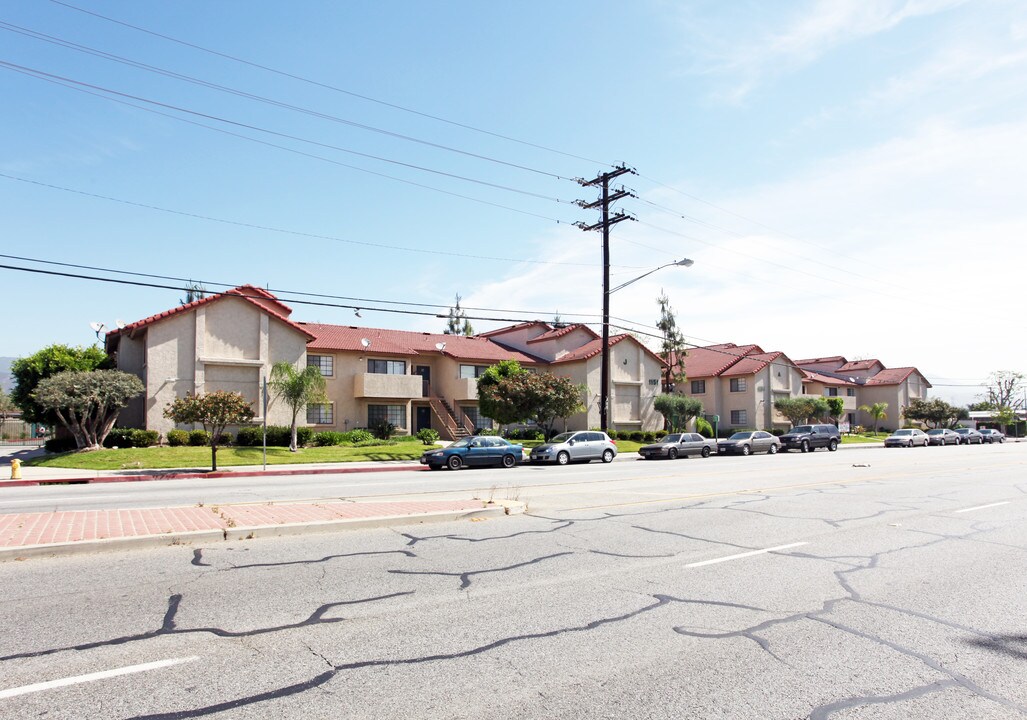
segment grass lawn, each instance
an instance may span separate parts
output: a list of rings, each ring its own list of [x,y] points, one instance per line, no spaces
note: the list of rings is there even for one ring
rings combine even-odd
[[[889,436],[889,433],[879,432],[875,434],[871,431],[860,435],[852,434],[842,434],[842,444],[876,443],[883,443],[884,439]]]
[[[211,452],[209,447],[152,447],[145,448],[108,449],[83,453],[64,453],[44,456],[28,461],[27,466],[97,470],[153,469],[191,468],[209,469],[211,464]],[[308,447],[294,453],[283,447],[267,447],[267,461],[269,465],[397,460],[418,460],[427,447],[419,442],[402,442],[392,445],[357,447]],[[217,452],[218,467],[262,465],[262,447],[221,447]]]

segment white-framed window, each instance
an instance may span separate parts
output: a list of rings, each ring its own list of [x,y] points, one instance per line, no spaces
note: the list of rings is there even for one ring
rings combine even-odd
[[[826,396],[831,397],[838,397],[839,392],[837,387],[827,387],[826,390]]]
[[[476,379],[482,375],[487,370],[488,366],[474,365],[462,365],[460,367],[460,378],[465,379]]]
[[[695,395],[698,394],[704,394],[706,390],[705,380],[691,380],[691,394]]]
[[[307,359],[307,366],[318,367],[322,376],[329,377],[334,376],[334,356],[330,355],[312,355],[308,354]]]
[[[729,382],[729,386],[730,392],[745,392],[747,389],[747,380],[744,378],[731,378]]]
[[[406,374],[406,361],[375,359],[368,359],[367,363],[368,373],[383,374]]]
[[[308,404],[306,409],[307,421],[308,424],[328,425],[334,424],[334,408],[332,403],[324,403],[322,404]]]
[[[388,422],[397,428],[405,429],[407,424],[406,421],[406,409],[404,405],[368,405],[368,427],[371,427],[382,422]]]
[[[855,388],[847,388],[847,392],[846,393],[848,397],[855,397],[856,393],[856,392]]]
[[[730,414],[730,421],[732,426],[742,426],[747,424],[747,410],[732,410]]]

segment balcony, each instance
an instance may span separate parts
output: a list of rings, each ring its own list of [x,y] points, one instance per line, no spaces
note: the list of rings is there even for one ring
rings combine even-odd
[[[477,379],[460,378],[455,381],[452,386],[452,400],[458,401],[466,401],[477,400]]]
[[[424,396],[422,390],[423,382],[421,377],[417,375],[408,375],[373,373],[361,373],[354,376],[354,387],[353,394],[355,398],[410,399],[420,398]]]

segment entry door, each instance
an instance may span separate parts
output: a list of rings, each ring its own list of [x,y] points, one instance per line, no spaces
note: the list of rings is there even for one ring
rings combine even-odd
[[[430,366],[415,366],[414,370],[414,374],[420,375],[422,378],[422,396],[426,398],[429,394],[430,378]]]
[[[414,409],[416,409],[415,432],[424,429],[431,429],[431,408],[427,406],[419,406]]]

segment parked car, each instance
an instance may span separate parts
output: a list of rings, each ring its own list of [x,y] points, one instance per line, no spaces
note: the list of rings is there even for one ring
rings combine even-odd
[[[574,431],[559,434],[546,443],[532,449],[530,457],[532,463],[543,463],[554,462],[561,465],[565,465],[571,462],[588,462],[599,459],[606,463],[612,462],[617,453],[617,445],[605,432],[593,431]]]
[[[739,453],[743,455],[749,455],[753,453],[764,452],[774,455],[780,449],[781,443],[779,439],[767,431],[741,431],[733,434],[728,438],[718,441],[718,454],[726,454]]]
[[[841,441],[840,432],[836,426],[829,424],[797,425],[780,437],[781,449],[785,451],[792,449],[797,449],[804,453],[812,451],[818,448],[828,448],[830,452],[836,451]]]
[[[673,433],[667,435],[657,443],[644,446],[637,451],[643,459],[675,459],[679,457],[687,457],[693,455],[700,455],[705,458],[718,449],[716,440],[706,438],[697,433]]]
[[[984,444],[984,438],[982,434],[975,429],[969,428],[957,428],[953,431],[960,435],[964,444]]]
[[[921,430],[914,428],[907,428],[894,431],[884,442],[885,447],[913,447],[917,445],[926,447],[929,443],[929,436]]]
[[[984,441],[985,442],[990,444],[995,443],[1003,443],[1005,439],[1005,435],[1001,431],[993,429],[981,429],[980,432]]]
[[[961,436],[957,433],[949,429],[936,428],[927,431],[930,445],[945,445],[952,444],[957,445],[961,444],[962,440]]]
[[[523,460],[523,445],[511,443],[503,438],[495,436],[471,436],[458,440],[446,448],[429,450],[421,456],[420,463],[426,465],[432,470],[438,470],[445,466],[452,470],[457,470],[464,466],[473,467],[491,465],[512,468]]]

